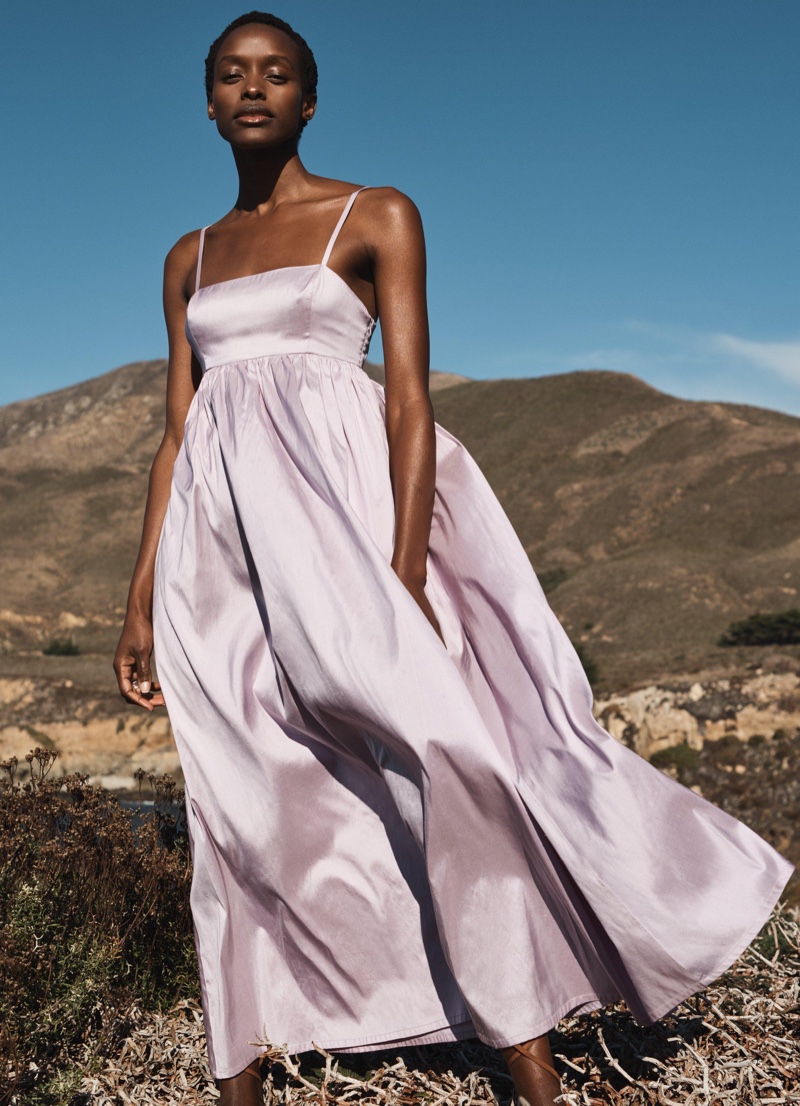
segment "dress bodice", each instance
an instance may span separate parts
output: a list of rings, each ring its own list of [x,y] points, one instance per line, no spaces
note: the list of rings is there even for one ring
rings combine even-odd
[[[282,268],[206,286],[193,295],[187,307],[186,334],[203,371],[227,363],[281,354],[318,354],[362,365],[376,324],[357,295],[338,274],[325,264]]]
[[[205,227],[201,232],[195,291],[188,303],[185,332],[203,371],[226,364],[276,355],[315,354],[362,365],[376,324],[363,303],[342,277],[327,265],[334,244],[359,189],[350,196],[319,264],[278,268],[200,287],[200,278]]]

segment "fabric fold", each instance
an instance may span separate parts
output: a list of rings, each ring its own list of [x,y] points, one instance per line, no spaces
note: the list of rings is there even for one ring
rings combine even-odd
[[[656,1020],[725,970],[767,919],[794,867],[748,827],[662,773],[610,736],[592,716],[592,694],[584,670],[496,496],[464,444],[436,423],[436,490],[425,587],[447,643],[438,637],[391,567],[394,515],[385,426],[385,391],[359,368],[370,318],[340,276],[312,276],[305,267],[269,279],[209,286],[193,302],[189,330],[208,366],[190,409],[157,555],[154,606],[157,664],[187,784],[194,869],[192,903],[212,1072],[220,1079],[236,1074],[255,1058],[263,1035],[296,1051],[321,1046],[348,1051],[477,1035],[498,1048],[547,1031],[562,1017],[622,998],[641,1025]],[[291,319],[311,319],[311,337],[301,353]],[[256,339],[265,355],[233,357]]]

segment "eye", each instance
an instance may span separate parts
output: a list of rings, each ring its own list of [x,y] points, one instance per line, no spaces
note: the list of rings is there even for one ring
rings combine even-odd
[[[267,78],[272,81],[276,81],[280,83],[285,83],[288,79],[285,75],[278,73],[270,73],[272,74],[267,74]]]

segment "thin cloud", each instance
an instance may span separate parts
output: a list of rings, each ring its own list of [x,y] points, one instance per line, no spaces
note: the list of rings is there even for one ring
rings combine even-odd
[[[545,375],[588,369],[605,369],[633,374],[667,394],[689,399],[723,401],[748,404],[800,415],[800,341],[762,341],[746,339],[732,334],[701,330],[686,326],[629,318],[604,327],[604,337],[612,339],[606,344],[581,344],[572,349],[536,347],[520,348],[485,365],[489,373],[475,373],[480,377]]]
[[[775,373],[796,384],[800,384],[800,342],[763,342],[753,341],[726,334],[717,334],[712,336],[712,342],[716,349],[749,362],[758,367]]]

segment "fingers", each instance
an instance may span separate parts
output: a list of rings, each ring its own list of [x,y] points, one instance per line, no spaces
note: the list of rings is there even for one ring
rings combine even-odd
[[[151,691],[145,694],[141,690],[132,680],[122,685],[122,696],[127,701],[135,705],[140,706],[151,712],[158,706],[165,706],[163,694],[159,691]]]
[[[133,647],[132,652],[134,656],[136,663],[135,683],[138,683],[139,690],[142,694],[146,694],[151,690],[152,682],[150,667],[150,649],[143,647]]]
[[[120,658],[115,658],[114,666],[121,696],[128,702],[141,707],[151,712],[158,706],[165,705],[159,682],[152,680],[149,662],[149,654],[144,654],[146,663],[142,662],[142,650],[136,658],[136,650],[132,650],[129,654]]]
[[[437,635],[445,646],[446,644],[438,620],[428,597],[423,588],[416,587],[410,590],[412,595],[415,600]]]
[[[166,705],[160,685],[157,681],[153,680],[149,692],[142,692],[141,686],[139,689],[145,700],[153,707]]]
[[[431,609],[430,621],[436,633],[439,637],[442,643],[446,648],[446,642],[445,642],[441,628],[437,618]]]
[[[153,680],[150,661],[153,645],[152,622],[146,615],[128,613],[113,664],[121,696],[128,702],[151,712],[155,707],[165,705],[159,684]]]
[[[426,617],[434,630],[444,644],[444,640],[440,625],[432,606],[426,594],[420,604]]]
[[[155,696],[146,696],[142,692],[137,679],[131,674],[121,676],[119,680],[120,690],[123,698],[130,703],[142,707],[151,712],[156,704],[154,701]]]

